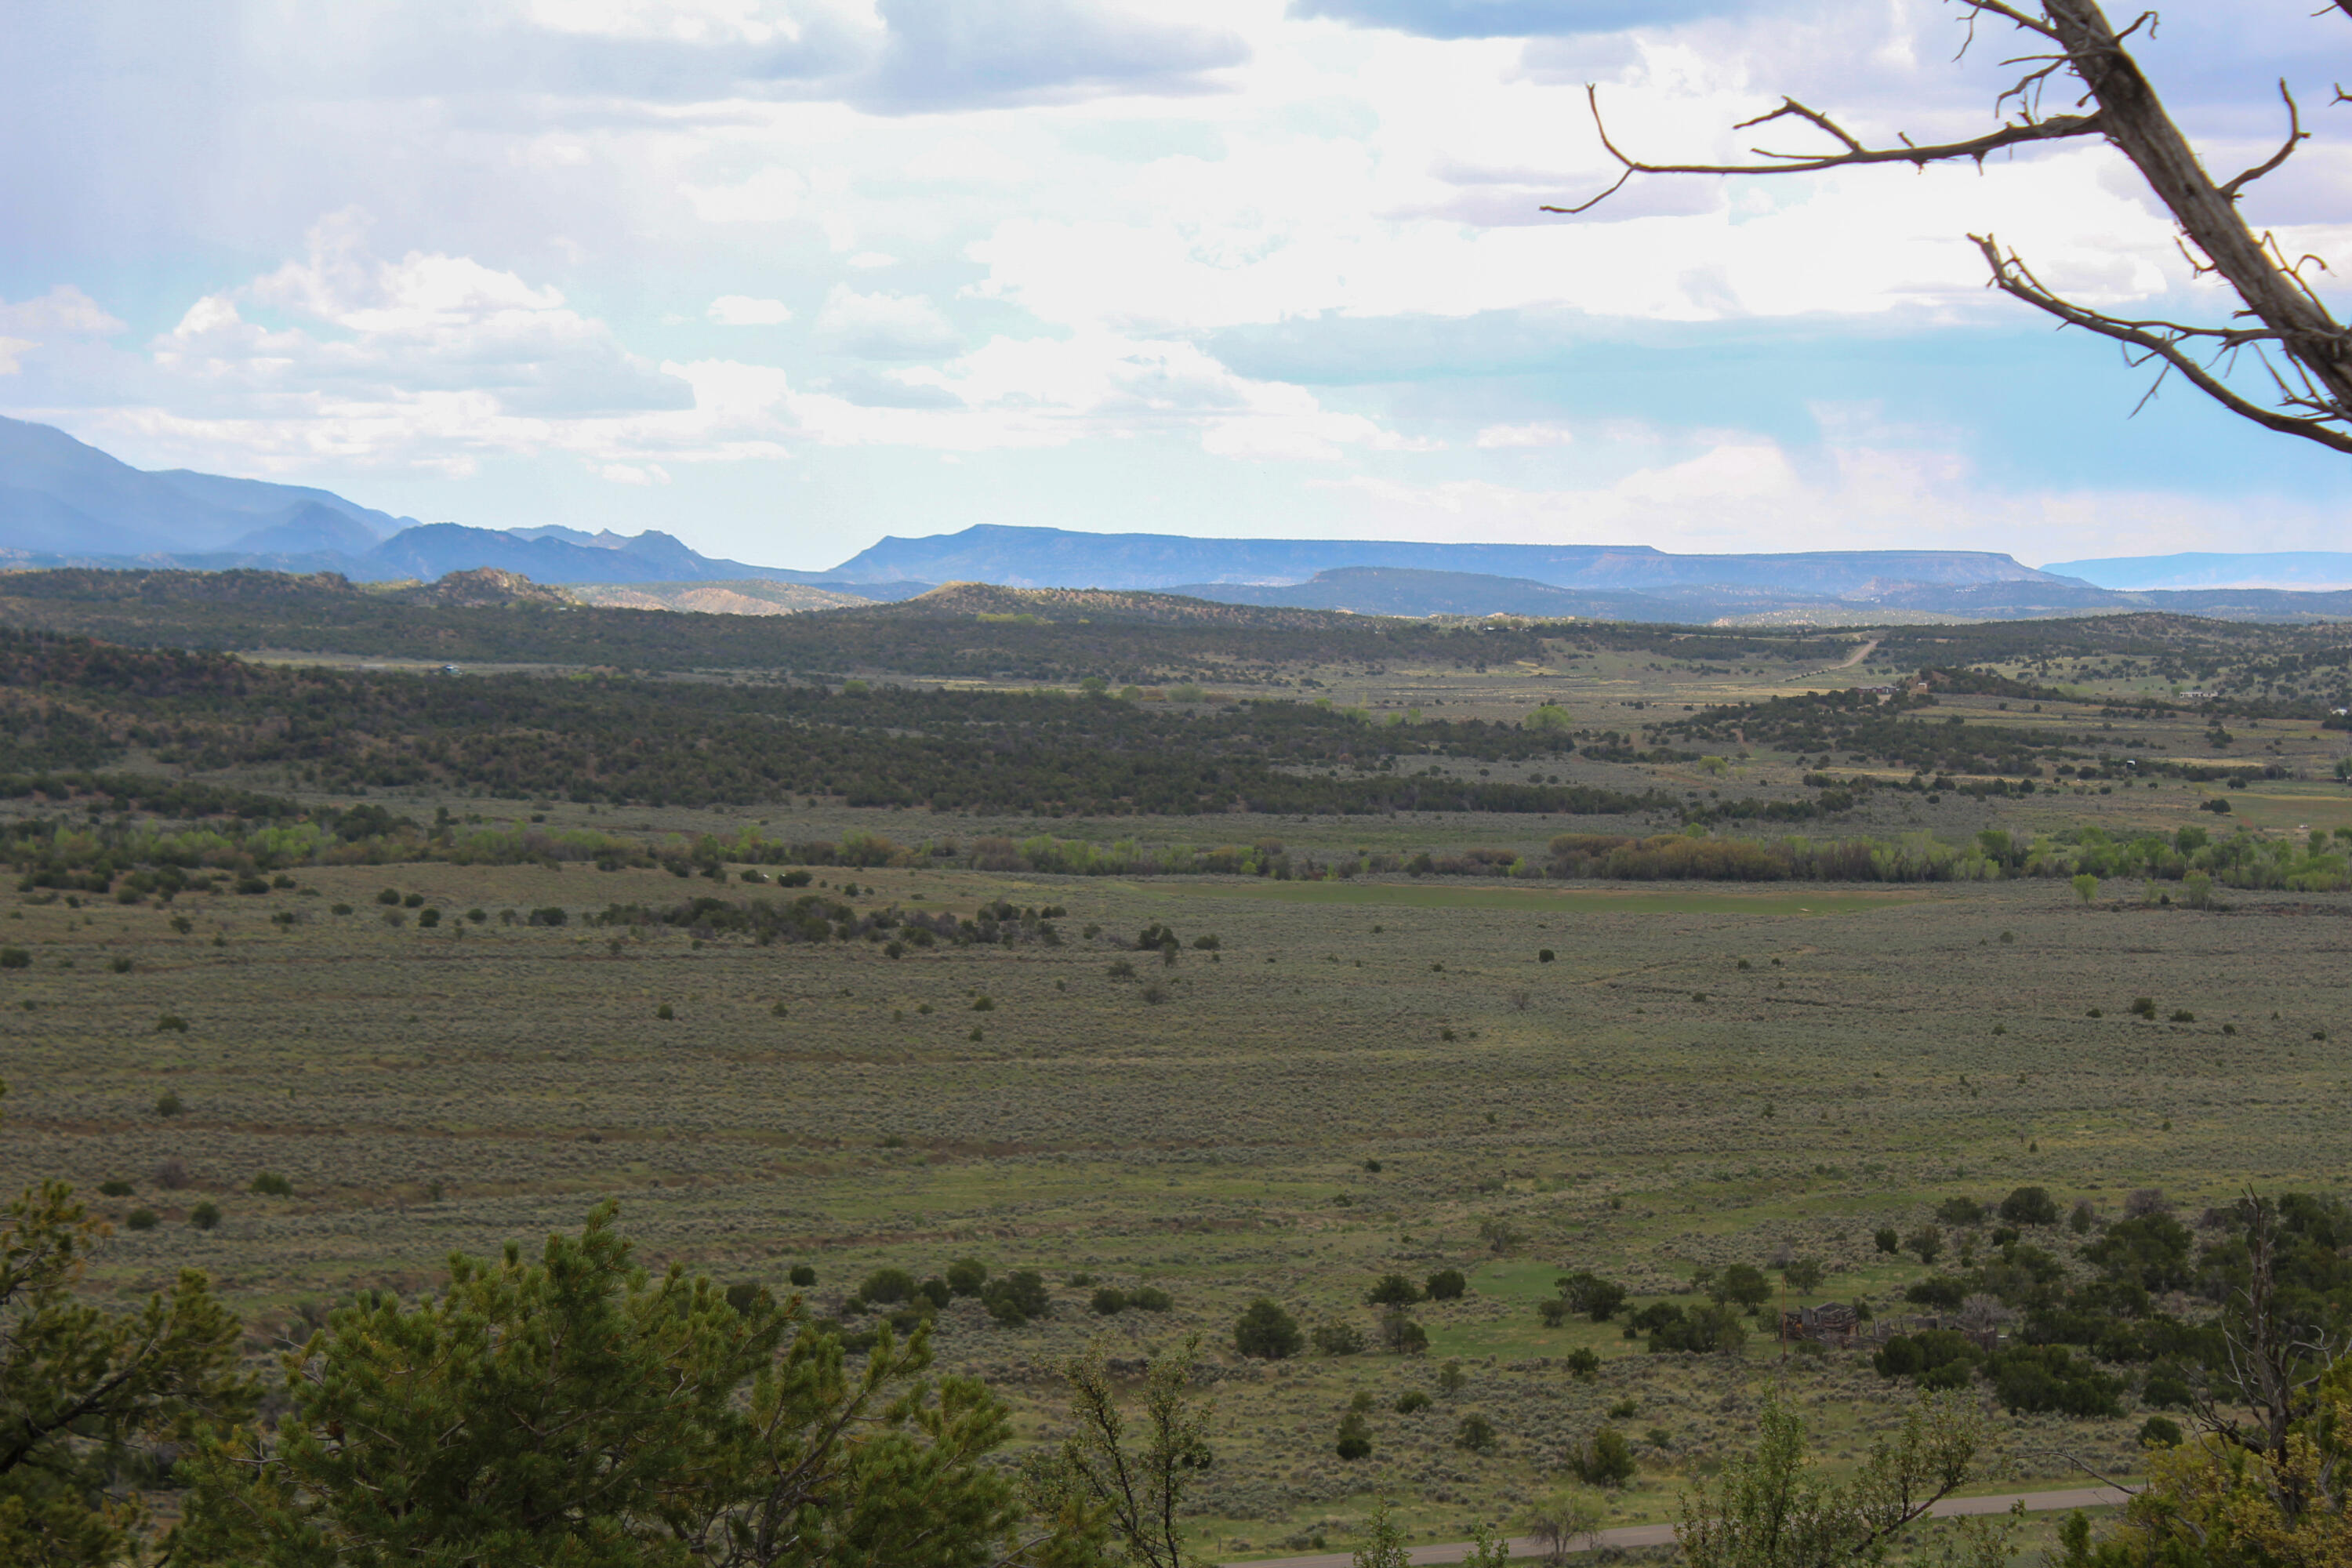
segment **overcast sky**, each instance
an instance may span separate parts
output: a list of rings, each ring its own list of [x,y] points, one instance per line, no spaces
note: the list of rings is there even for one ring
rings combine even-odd
[[[0,412],[55,424],[134,463],[303,481],[427,521],[668,530],[704,551],[777,565],[828,566],[876,539],[992,522],[1225,534],[1650,543],[1671,550],[1968,547],[2043,560],[2177,550],[2345,548],[2347,459],[2242,425],[2177,386],[2133,418],[2146,380],[2107,346],[1987,293],[1969,231],[1993,230],[2063,291],[2111,309],[2221,314],[2118,155],[2085,142],[1976,170],[1865,170],[1775,181],[1645,180],[1580,219],[1538,213],[1611,177],[1582,101],[1593,81],[1623,145],[1658,157],[1725,157],[1754,139],[1727,128],[1792,93],[1873,137],[1948,138],[1982,130],[2019,39],[1986,33],[1967,54],[1952,6],[1919,0],[341,0],[99,1],[13,8],[0,132]],[[2318,136],[2247,201],[2289,254],[2352,258],[2352,107],[2326,107],[2333,81],[2352,79],[2352,24],[2306,0],[2186,0],[2140,51],[2161,92],[2223,175],[2268,155],[2284,127],[2273,82],[2287,78]]]

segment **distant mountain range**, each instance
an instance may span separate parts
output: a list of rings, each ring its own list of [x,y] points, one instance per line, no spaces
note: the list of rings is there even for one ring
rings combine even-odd
[[[1645,546],[1471,544],[1374,541],[1217,539],[1176,535],[1087,533],[1045,528],[979,525],[951,534],[913,539],[887,538],[836,567],[834,574],[847,582],[892,578],[989,582],[1009,586],[1172,590],[1202,584],[1287,586],[1340,568],[1383,568],[1474,575],[1606,593],[1641,593],[1666,587],[1727,586],[1821,595],[1846,595],[1886,583],[1969,584],[2060,580],[1996,552],[1869,551],[1676,556]]]
[[[886,538],[826,573],[782,569],[703,556],[665,531],[626,536],[554,526],[502,531],[395,517],[316,489],[175,470],[143,472],[49,426],[0,417],[0,564],[335,572],[356,581],[436,580],[453,573],[492,568],[549,585],[747,584],[709,602],[760,610],[908,597],[944,583],[983,583],[1015,588],[1164,592],[1223,604],[1405,616],[1504,614],[1665,622],[2002,619],[2150,609],[2250,620],[2352,619],[2352,553],[2189,554],[2078,561],[2034,570],[2000,552],[1875,550],[1678,556],[1646,546],[1475,544],[1350,540],[1251,540],[984,525],[927,538]],[[824,591],[785,603],[748,584],[795,584]]]
[[[2285,552],[2245,553],[2185,552],[2156,556],[2102,558],[2052,564],[2045,570],[2080,578],[2104,588],[2124,591],[2221,588],[2264,588],[2308,591],[2352,589],[2352,552]]]
[[[432,580],[457,571],[494,567],[547,584],[770,581],[838,588],[837,574],[765,567],[702,556],[669,534],[653,530],[632,537],[552,526],[510,531],[419,521],[367,509],[320,489],[175,470],[143,472],[49,426],[0,417],[0,557],[26,566],[179,567],[209,570],[247,567],[302,573],[335,572],[358,581]],[[893,599],[924,592],[930,583],[868,584],[856,590],[861,599]]]

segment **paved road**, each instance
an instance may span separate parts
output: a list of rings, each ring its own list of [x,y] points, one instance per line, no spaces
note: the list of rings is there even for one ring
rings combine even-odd
[[[2120,1505],[2127,1494],[2116,1489],[2101,1487],[2028,1493],[1949,1499],[1933,1507],[1936,1517],[2000,1513],[2021,1501],[2029,1512]],[[1599,1544],[1632,1547],[1671,1544],[1675,1538],[1672,1525],[1657,1524],[1618,1528],[1600,1532]],[[1352,1568],[1352,1556],[1346,1552],[1328,1552],[1311,1555],[1256,1561],[1234,1568]],[[1463,1542],[1411,1548],[1408,1557],[1413,1564],[1443,1564],[1462,1563],[1471,1543]],[[1513,1538],[1508,1544],[1514,1561],[1541,1561],[1545,1551],[1534,1538]]]

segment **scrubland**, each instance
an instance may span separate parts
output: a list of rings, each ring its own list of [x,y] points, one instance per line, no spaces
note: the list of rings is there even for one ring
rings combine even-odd
[[[1520,1509],[1557,1479],[1565,1445],[1606,1420],[1641,1436],[1642,1475],[1613,1517],[1652,1519],[1743,1434],[1762,1385],[1782,1379],[1816,1412],[1833,1457],[1892,1418],[1900,1396],[1852,1352],[1789,1359],[1760,1331],[1742,1360],[1646,1353],[1611,1324],[1544,1328],[1533,1310],[1563,1271],[1594,1269],[1646,1300],[1688,1296],[1694,1268],[1811,1255],[1828,1271],[1815,1299],[1868,1299],[1888,1312],[1920,1266],[1873,1248],[1877,1226],[1916,1227],[1943,1198],[2038,1184],[2114,1214],[2129,1190],[2160,1186],[2189,1213],[2254,1189],[2327,1188],[2352,1161],[2344,1105],[2345,905],[2326,896],[2243,895],[2223,912],[2077,900],[2063,883],[1737,889],[1061,879],[887,868],[825,874],[822,891],[858,910],[1054,909],[1051,935],[886,954],[870,943],[760,945],[684,930],[589,924],[608,905],[676,903],[710,882],[578,866],[318,868],[267,896],[184,895],[168,906],[26,902],[0,921],[29,962],[5,973],[7,1180],[126,1181],[158,1225],[121,1232],[103,1260],[110,1286],[142,1292],[189,1262],[209,1268],[262,1336],[357,1288],[428,1289],[445,1255],[573,1226],[599,1194],[615,1194],[646,1257],[779,1285],[803,1263],[823,1312],[883,1264],[931,1275],[960,1257],[1045,1272],[1056,1301],[1049,1319],[1005,1329],[968,1300],[940,1315],[941,1354],[1015,1391],[1034,1436],[1058,1418],[1057,1362],[1098,1333],[1130,1358],[1198,1331],[1213,1347],[1221,1439],[1202,1529],[1234,1552],[1336,1533],[1384,1489],[1434,1535]],[[1465,1270],[1466,1296],[1421,1307],[1428,1352],[1245,1363],[1226,1346],[1235,1313],[1266,1295],[1309,1324],[1374,1324],[1361,1294],[1378,1274]],[[2021,1477],[2063,1479],[2068,1453],[2120,1470],[2134,1465],[2137,1412],[2113,1420],[2018,1417],[2010,1462]],[[1329,1436],[1356,1391],[1375,1395],[1373,1455],[1342,1462]],[[1168,1289],[1169,1312],[1090,1312],[1100,1283]],[[1486,1456],[1450,1441],[1473,1412],[1501,1435]],[[1133,942],[1154,923],[1179,935],[1176,963]],[[2126,1011],[2143,994],[2194,1022],[2151,1022]],[[286,1175],[291,1197],[247,1191],[260,1171]],[[1590,1382],[1565,1368],[1580,1345],[1602,1357]],[[226,1214],[210,1232],[186,1223],[205,1197]],[[1438,1397],[1410,1415],[1392,1408],[1412,1388]]]

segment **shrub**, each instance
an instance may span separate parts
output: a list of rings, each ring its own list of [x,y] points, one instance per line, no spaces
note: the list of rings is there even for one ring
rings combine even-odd
[[[1120,959],[1112,962],[1107,968],[1107,973],[1112,978],[1131,978],[1136,973],[1131,961]]]
[[[1129,1300],[1129,1305],[1138,1310],[1158,1312],[1167,1311],[1172,1308],[1172,1298],[1167,1290],[1153,1286],[1143,1286],[1133,1293]]]
[[[1538,959],[1540,963],[1549,963],[1555,961],[1556,955],[1553,950],[1548,949],[1538,950]]]
[[[1932,1266],[1943,1249],[1943,1238],[1939,1230],[1933,1226],[1921,1226],[1904,1238],[1904,1248],[1918,1257],[1923,1266]]]
[[[155,1115],[169,1118],[180,1116],[184,1111],[184,1104],[175,1091],[166,1089],[157,1100],[154,1106]]]
[[[188,1217],[188,1224],[200,1230],[209,1231],[217,1227],[222,1218],[222,1211],[211,1199],[201,1200],[191,1208]]]
[[[132,1184],[119,1178],[110,1178],[101,1183],[99,1189],[101,1194],[110,1197],[123,1197],[131,1195],[134,1190]]]
[[[892,1304],[908,1300],[917,1292],[917,1282],[908,1269],[893,1267],[883,1267],[872,1271],[860,1284],[856,1294],[869,1303]]]
[[[1100,1315],[1114,1315],[1126,1310],[1130,1303],[1126,1292],[1114,1286],[1103,1286],[1094,1291],[1089,1301],[1090,1310]]]
[[[1297,1353],[1303,1342],[1297,1322],[1278,1304],[1262,1297],[1245,1309],[1237,1321],[1234,1332],[1235,1349],[1243,1356],[1272,1360],[1286,1359]]]
[[[793,1266],[789,1272],[788,1278],[791,1284],[796,1287],[814,1287],[817,1282],[817,1274],[813,1266],[803,1264]]]
[[[1432,1406],[1433,1401],[1428,1394],[1420,1390],[1408,1390],[1397,1397],[1394,1407],[1398,1414],[1410,1415]]]
[[[19,969],[29,967],[30,955],[27,950],[19,946],[0,947],[0,968]]]
[[[1562,1299],[1554,1298],[1538,1300],[1537,1310],[1539,1318],[1546,1327],[1554,1328],[1561,1327],[1567,1320],[1570,1310],[1568,1302]]]
[[[945,1273],[945,1279],[951,1294],[960,1297],[975,1297],[981,1294],[989,1276],[987,1266],[974,1258],[963,1258],[951,1263]]]
[[[1459,1425],[1454,1440],[1456,1447],[1469,1452],[1484,1455],[1492,1453],[1497,1445],[1497,1433],[1490,1421],[1476,1413],[1464,1415]]]
[[[156,1168],[152,1178],[153,1184],[168,1191],[181,1191],[191,1185],[191,1178],[184,1162],[176,1157],[164,1159]]]
[[[1570,1468],[1585,1484],[1608,1488],[1619,1488],[1634,1477],[1638,1468],[1629,1441],[1613,1428],[1604,1426],[1597,1429],[1591,1436],[1570,1447],[1567,1458]]]
[[[152,1210],[143,1207],[132,1209],[126,1216],[125,1221],[126,1227],[134,1231],[144,1231],[153,1229],[158,1224],[158,1217]]]
[[[1960,1275],[1938,1274],[1913,1283],[1905,1290],[1905,1299],[1912,1304],[1932,1307],[1947,1311],[1958,1310],[1968,1293],[1968,1283]]]
[[[291,1197],[294,1190],[289,1180],[283,1174],[265,1170],[257,1173],[248,1189],[254,1194],[281,1197]]]
[[[1558,1279],[1556,1285],[1570,1310],[1587,1314],[1593,1322],[1606,1322],[1622,1308],[1627,1295],[1626,1288],[1591,1273],[1581,1272]]]
[[[396,889],[387,888],[380,891],[374,900],[378,904],[392,907],[398,907],[402,901],[402,896]]]
[[[2034,1185],[2018,1187],[2001,1201],[1999,1212],[2002,1219],[2015,1225],[2044,1226],[2056,1224],[2060,1217],[2059,1205],[2044,1187]]]
[[[1351,1461],[1368,1457],[1372,1451],[1369,1426],[1362,1415],[1350,1411],[1340,1421],[1334,1450],[1340,1459]]]
[[[1596,1352],[1588,1347],[1580,1347],[1564,1359],[1572,1376],[1581,1380],[1590,1380],[1597,1376],[1601,1361]]]
[[[1450,1396],[1456,1394],[1465,1386],[1466,1379],[1458,1360],[1449,1360],[1441,1368],[1436,1377],[1441,1391]]]
[[[1982,1224],[1987,1212],[1987,1205],[1966,1196],[1955,1195],[1939,1204],[1935,1215],[1943,1226],[1964,1228],[1973,1227]]]
[[[2164,1415],[2150,1415],[2144,1422],[2137,1434],[2138,1441],[2144,1446],[2179,1447],[2185,1439],[2179,1424]]]
[[[1746,1264],[1735,1264],[1725,1268],[1710,1292],[1718,1303],[1728,1302],[1752,1310],[1769,1299],[1771,1292],[1769,1284],[1761,1270]]]
[[[918,1287],[919,1294],[935,1309],[946,1307],[951,1298],[951,1291],[943,1279],[935,1276],[925,1279]]]
[[[1426,1331],[1409,1317],[1406,1307],[1396,1305],[1384,1310],[1381,1325],[1381,1338],[1392,1352],[1402,1355],[1414,1355],[1425,1352],[1429,1344]]]
[[[1672,1352],[1739,1354],[1744,1349],[1748,1333],[1735,1309],[1727,1303],[1698,1307],[1686,1314],[1670,1306],[1665,1310],[1674,1314],[1651,1330],[1648,1348],[1652,1353]]]
[[[1052,1303],[1041,1273],[1033,1269],[1017,1269],[983,1286],[981,1299],[995,1321],[1007,1326],[1017,1326],[1033,1319],[1041,1319],[1051,1314]]]
[[[2141,1396],[2144,1403],[2160,1409],[2190,1407],[2194,1402],[2193,1390],[2186,1380],[2176,1373],[2168,1372],[2151,1372],[2145,1381]]]
[[[1315,1349],[1321,1354],[1341,1356],[1360,1353],[1364,1348],[1365,1342],[1361,1331],[1346,1321],[1318,1326],[1312,1332],[1311,1339]]]
[[[436,907],[427,907],[419,910],[417,918],[420,928],[426,929],[433,929],[437,927],[442,918],[442,911]]]
[[[175,1015],[164,1014],[159,1017],[152,1032],[156,1033],[172,1032],[184,1034],[188,1031],[189,1026],[185,1019]]]
[[[970,1010],[977,1012],[986,1012],[994,1010],[996,1005],[991,996],[983,994],[972,1000]]]
[[[2014,1346],[2000,1352],[1987,1363],[1997,1399],[2012,1413],[2057,1413],[2080,1417],[2120,1415],[2120,1379],[2099,1372],[2088,1359],[2079,1359],[2063,1345]]]
[[[665,1002],[657,1005],[654,1015],[657,1020],[671,1021],[675,1019],[675,1010],[672,1004]]]
[[[1801,1258],[1793,1260],[1782,1268],[1781,1274],[1789,1288],[1801,1294],[1809,1294],[1818,1289],[1825,1278],[1825,1268],[1818,1258]]]
[[[1432,1274],[1425,1282],[1424,1290],[1427,1299],[1433,1300],[1450,1300],[1461,1299],[1466,1291],[1466,1279],[1459,1269],[1446,1268]]]
[[[1950,1330],[1930,1330],[1913,1335],[1896,1335],[1873,1354],[1873,1366],[1883,1378],[1913,1377],[1924,1379],[1943,1372],[1936,1386],[1958,1386],[1967,1381],[1967,1373],[1983,1359],[1981,1353],[1960,1331]],[[1945,1370],[1958,1367],[1957,1375]]]
[[[1421,1290],[1402,1274],[1391,1272],[1381,1276],[1370,1289],[1366,1299],[1369,1304],[1381,1307],[1411,1305],[1422,1300]]]
[[[2144,995],[2136,998],[2130,1003],[2127,1011],[2134,1015],[2152,1020],[2156,1016],[2156,1005],[2152,997]]]
[[[1874,1240],[1877,1252],[1892,1255],[1900,1252],[1900,1241],[1896,1228],[1884,1226],[1875,1231]]]

